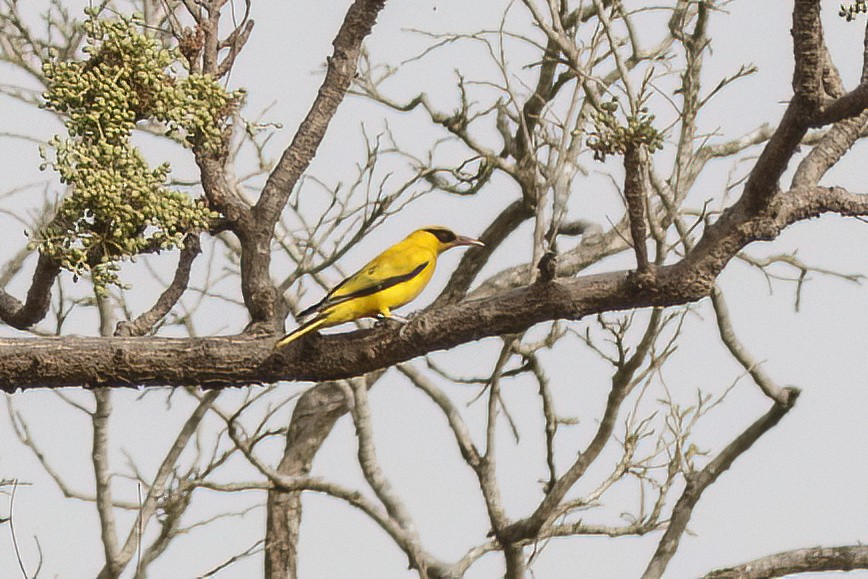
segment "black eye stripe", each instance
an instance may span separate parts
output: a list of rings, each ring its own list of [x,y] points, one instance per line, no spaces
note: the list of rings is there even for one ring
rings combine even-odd
[[[435,236],[440,242],[445,244],[454,242],[458,237],[451,231],[444,229],[435,228],[425,229],[425,230]]]

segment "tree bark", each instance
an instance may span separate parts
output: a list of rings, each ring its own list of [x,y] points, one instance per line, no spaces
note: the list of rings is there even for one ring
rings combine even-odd
[[[315,386],[303,394],[294,409],[287,434],[285,451],[277,469],[279,473],[293,477],[307,476],[310,472],[313,460],[320,447],[331,431],[336,421],[348,411],[344,391],[335,382],[326,382]],[[265,576],[269,579],[294,579],[297,575],[298,556],[297,548],[302,511],[301,492],[286,492],[275,489],[268,492],[265,552]]]
[[[868,569],[868,545],[854,545],[837,547],[801,549],[778,553],[734,567],[712,571],[706,575],[706,579],[763,579],[799,573],[816,572],[847,571],[858,569]]]
[[[626,270],[535,284],[422,312],[401,328],[391,325],[335,335],[313,336],[276,351],[271,348],[274,338],[241,336],[209,338],[116,338],[0,339],[0,389],[9,392],[34,387],[183,385],[210,388],[297,380],[326,381],[358,376],[438,350],[492,336],[520,333],[537,323],[559,319],[578,319],[595,313],[645,307],[681,305],[711,295],[716,278],[733,256],[752,241],[773,239],[789,224],[831,211],[850,216],[868,214],[868,196],[853,194],[839,188],[815,187],[782,192],[765,210],[753,212],[741,201],[729,209],[708,229],[692,251],[680,263],[659,267],[653,280],[639,283]]]

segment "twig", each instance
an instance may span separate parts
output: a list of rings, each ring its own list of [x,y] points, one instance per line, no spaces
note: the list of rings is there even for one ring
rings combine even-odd
[[[716,481],[719,476],[728,469],[739,456],[745,452],[764,434],[776,425],[789,411],[798,398],[799,390],[788,387],[786,399],[788,403],[782,404],[776,401],[768,412],[745,430],[725,448],[702,470],[688,477],[684,491],[674,507],[668,527],[661,540],[643,575],[643,579],[657,579],[662,575],[678,547],[680,539],[686,528],[694,508],[705,490]]]
[[[222,563],[218,565],[209,571],[197,577],[197,579],[204,579],[213,576],[240,560],[258,553],[264,550],[264,540],[259,540],[239,554],[234,555]]]
[[[18,480],[14,479],[12,482],[12,488],[9,501],[8,516],[3,520],[9,524],[12,543],[20,571],[25,579],[29,577],[24,564],[18,543],[14,525],[14,505],[16,493],[18,485]]]

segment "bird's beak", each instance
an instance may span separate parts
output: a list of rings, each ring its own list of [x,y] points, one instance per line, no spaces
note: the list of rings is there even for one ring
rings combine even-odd
[[[451,247],[466,246],[484,246],[484,243],[477,239],[458,235],[456,239],[451,245]]]

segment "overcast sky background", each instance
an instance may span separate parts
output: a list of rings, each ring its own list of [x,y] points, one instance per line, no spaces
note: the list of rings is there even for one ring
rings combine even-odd
[[[721,277],[735,326],[745,344],[779,383],[796,385],[804,391],[796,407],[702,497],[666,577],[685,578],[781,550],[868,542],[868,383],[865,362],[868,351],[868,293],[864,286],[817,276],[804,290],[800,311],[795,314],[793,284],[774,282],[772,294],[760,273],[734,261]],[[414,516],[425,545],[445,560],[455,560],[484,539],[488,526],[475,478],[462,462],[441,414],[397,372],[391,370],[370,393],[381,464]],[[231,86],[247,88],[250,117],[272,104],[264,120],[282,123],[272,153],[287,145],[322,81],[321,66],[349,2],[344,1],[325,11],[299,2],[253,2],[255,31],[232,73]],[[756,63],[759,73],[736,84],[711,104],[702,128],[732,138],[764,122],[777,123],[789,95],[792,64],[789,3],[741,1],[713,17],[705,87],[744,64]],[[103,558],[96,513],[92,505],[66,501],[29,453],[18,444],[5,417],[0,420],[0,478],[18,478],[33,484],[19,488],[15,506],[16,531],[31,570],[36,559],[33,535],[42,543],[45,577],[93,576]],[[411,577],[402,554],[379,528],[360,514],[327,497],[306,495],[300,577],[373,578]],[[438,0],[421,3],[397,0],[388,2],[368,43],[374,60],[397,64],[431,42],[407,29],[469,33],[498,26],[505,2]],[[340,109],[309,172],[331,183],[348,179],[364,151],[361,124],[374,135],[388,123],[405,146],[421,154],[443,133],[430,130],[423,114],[398,115],[352,96]],[[572,337],[546,356],[559,414],[579,417],[579,425],[562,429],[558,457],[562,469],[593,434],[607,394],[610,369]],[[489,185],[477,198],[455,198],[436,192],[378,230],[340,262],[349,271],[416,227],[437,223],[474,236],[517,193],[510,183]],[[548,542],[531,569],[536,577],[638,577],[656,547],[660,532],[639,538],[572,538]],[[505,403],[516,411],[523,439],[517,447],[505,429],[501,430],[499,474],[510,515],[523,517],[540,498],[542,428],[533,383],[520,379],[504,384]],[[126,448],[144,473],[152,473],[194,401],[179,393],[168,412],[163,394],[116,393],[114,461],[123,472]],[[89,421],[48,392],[33,391],[12,396],[15,406],[28,419],[33,434],[74,489],[92,489]],[[673,397],[688,404],[698,389],[719,394],[742,373],[719,343],[707,299],[688,318],[677,352],[663,371]],[[755,256],[795,250],[805,262],[840,271],[868,274],[868,227],[859,221],[828,217],[793,226],[772,243],[750,247]],[[260,506],[242,517],[225,520],[178,540],[152,568],[152,577],[195,577],[263,537],[265,510]],[[425,90],[444,111],[455,106],[454,68],[471,78],[492,73],[481,47],[462,43],[409,66],[386,86],[402,98]],[[743,378],[723,404],[699,424],[696,442],[716,452],[771,405],[750,381]],[[364,489],[355,457],[356,445],[350,419],[342,418],[317,457],[313,474]],[[861,68],[863,22],[846,25],[836,17],[837,3],[824,2],[827,40],[850,87]],[[570,214],[602,223],[618,220],[622,211],[602,166],[594,166]],[[2,137],[3,190],[44,179],[35,143]],[[495,338],[433,355],[462,376],[488,375],[502,343]],[[48,116],[1,97],[0,130],[46,140],[61,129]],[[201,335],[239,332],[248,321],[242,309],[220,301],[206,303],[197,327]],[[260,491],[236,497],[201,491],[192,512],[198,517],[265,502]],[[866,148],[860,145],[825,181],[864,191]],[[588,522],[616,522],[620,512],[636,507],[636,487],[633,483],[616,486],[604,509],[588,513]],[[530,256],[527,225],[498,251],[484,273],[491,273]],[[138,313],[151,305],[155,287],[137,266],[125,269],[135,285],[130,304]],[[3,215],[5,238],[0,255],[6,259],[27,242],[21,224]],[[432,285],[411,309],[430,302],[457,263],[458,251],[445,255]],[[611,445],[575,491],[589,490],[605,476],[619,449]],[[24,213],[41,202],[41,186],[0,201],[3,209]],[[7,527],[0,525],[0,577],[18,576]],[[731,163],[720,163],[692,201],[718,197]],[[95,312],[85,308],[73,314],[68,331],[93,335],[98,331]],[[486,579],[502,572],[502,558],[495,553],[473,566],[467,577]],[[232,565],[220,578],[260,576],[261,556]],[[484,403],[465,408],[466,419],[478,436],[484,427]],[[477,393],[474,387],[447,386],[447,393],[463,406]],[[517,4],[507,22],[526,32],[527,13]],[[226,478],[257,479],[251,468],[238,461]],[[275,465],[284,445],[277,439],[260,450]],[[21,296],[29,283],[32,261],[10,288]],[[117,482],[117,497],[135,501],[136,485]],[[177,256],[167,255],[153,262],[170,276]],[[597,270],[629,267],[628,256],[598,265]],[[280,396],[303,390],[308,384],[286,384]],[[227,392],[221,406],[240,399],[241,392]],[[515,68],[530,54],[516,47]],[[119,529],[125,535],[131,517],[120,516]],[[182,163],[175,168],[180,175],[193,167]],[[203,258],[192,275],[204,274]],[[582,332],[587,321],[569,324]],[[0,497],[0,514],[6,514],[5,498]],[[4,326],[3,335],[23,335]],[[321,294],[312,288],[308,302]],[[88,394],[69,392],[85,401]]]

